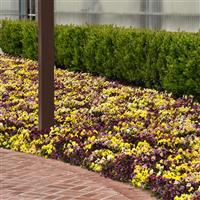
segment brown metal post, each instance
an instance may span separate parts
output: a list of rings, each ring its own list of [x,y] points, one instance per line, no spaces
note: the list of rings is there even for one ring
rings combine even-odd
[[[39,130],[47,129],[54,125],[54,0],[38,0],[38,12],[39,34]]]

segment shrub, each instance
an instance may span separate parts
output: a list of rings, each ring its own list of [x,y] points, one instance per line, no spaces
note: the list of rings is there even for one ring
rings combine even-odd
[[[22,29],[22,23],[19,21],[15,21],[8,20],[4,21],[1,21],[0,27],[0,46],[4,52],[15,55],[21,55],[22,53]]]
[[[72,25],[66,26],[68,25],[60,25],[55,27],[55,59],[56,65],[73,70],[84,70],[83,57],[84,46],[85,42],[86,34],[88,28],[86,27],[81,27]]]
[[[38,57],[37,53],[38,45],[37,39],[38,41],[37,32],[37,27],[35,23],[31,21],[28,21],[23,23],[21,31],[22,31],[22,40],[21,38],[22,46],[22,56],[26,58],[35,59],[39,58]]]
[[[182,33],[183,34],[177,33],[173,33],[173,37],[171,37],[171,43],[169,47],[169,52],[166,56],[166,64],[167,68],[165,75],[162,80],[163,80],[163,87],[167,90],[169,90],[175,93],[195,94],[200,97],[200,34]]]
[[[176,95],[193,95],[198,99],[200,96],[200,33],[194,33],[157,31],[115,27],[111,25],[86,25],[82,26],[68,25],[56,25],[55,30],[55,61],[56,65],[66,69],[81,71],[86,71],[94,74],[98,74],[110,78],[128,82],[133,84],[172,92]],[[37,25],[33,22],[19,21],[1,20],[0,39],[0,46],[5,53],[17,55],[33,59],[37,59]]]

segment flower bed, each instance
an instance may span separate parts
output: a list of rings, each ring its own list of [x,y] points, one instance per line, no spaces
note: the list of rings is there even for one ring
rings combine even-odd
[[[75,73],[56,69],[55,74],[55,126],[50,130],[38,131],[38,74],[37,63],[33,61],[0,56],[0,147],[7,148],[61,160],[86,167],[103,175],[117,180],[130,182],[135,186],[149,188],[164,200],[195,199],[200,199],[200,104],[196,102],[190,97],[184,97],[176,100],[166,93],[160,93],[155,90],[136,88],[122,85],[116,82],[110,82],[101,77],[95,77],[85,73]]]

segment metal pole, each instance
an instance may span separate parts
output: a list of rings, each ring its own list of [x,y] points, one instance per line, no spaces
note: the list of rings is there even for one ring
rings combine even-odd
[[[21,8],[22,6],[21,7],[21,3],[22,5],[21,0],[19,0],[19,19],[23,18],[22,17],[22,12]]]
[[[54,125],[54,0],[39,0],[38,3],[38,12],[39,34],[39,130],[48,129],[52,126]]]
[[[29,5],[30,13],[29,11],[30,20],[32,20],[32,0],[29,0]]]
[[[28,19],[28,0],[24,0],[24,18],[27,19]]]

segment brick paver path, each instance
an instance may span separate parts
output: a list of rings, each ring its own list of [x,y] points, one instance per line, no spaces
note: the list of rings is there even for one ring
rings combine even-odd
[[[156,200],[148,192],[138,189],[134,189],[129,185],[107,179],[96,173],[77,167],[55,160],[47,159],[27,154],[12,151],[3,149],[0,149],[0,200],[37,200],[35,199],[44,200],[109,200]]]

